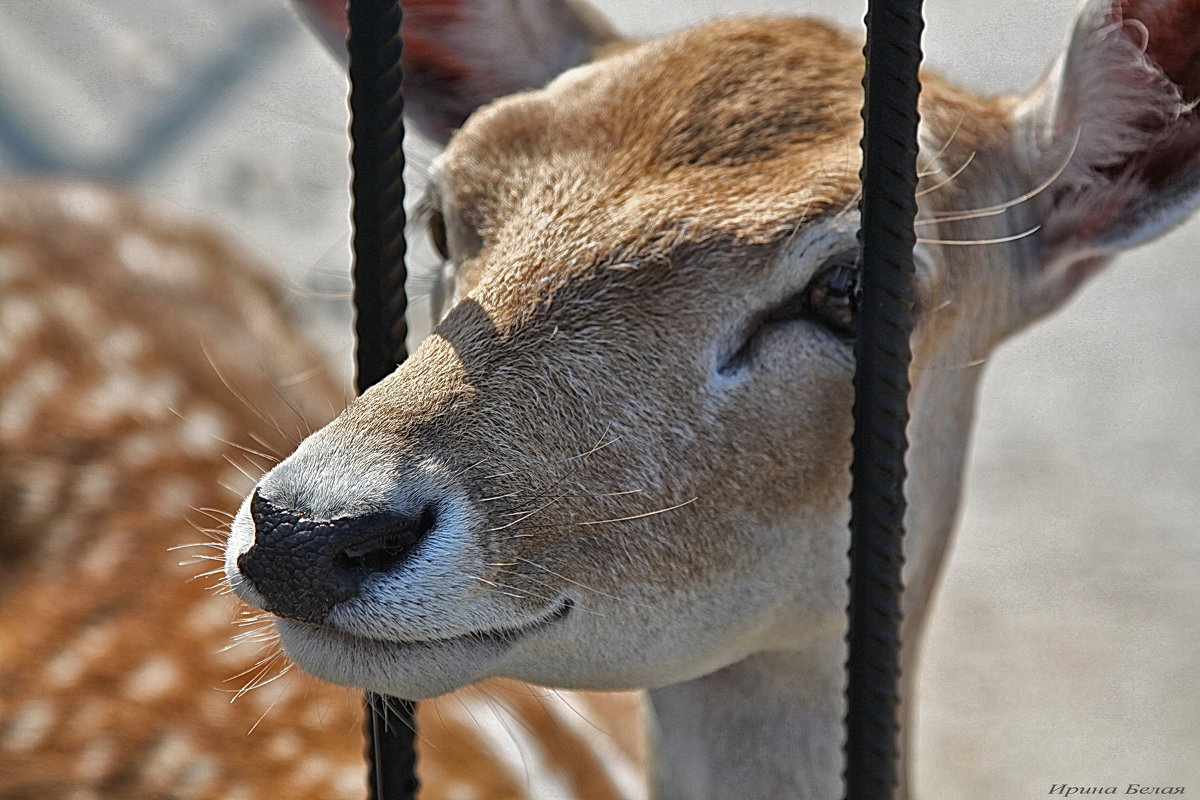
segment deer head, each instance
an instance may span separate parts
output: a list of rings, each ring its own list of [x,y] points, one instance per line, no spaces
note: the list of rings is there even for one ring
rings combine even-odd
[[[453,266],[453,302],[433,334],[408,361],[268,474],[241,507],[228,544],[226,574],[240,597],[277,615],[282,642],[300,667],[334,682],[423,699],[496,674],[562,687],[649,688],[658,720],[659,787],[664,796],[832,796],[837,787],[855,285],[861,56],[855,39],[806,19],[725,20],[645,44],[621,42],[573,4],[408,3],[410,102],[425,132],[448,143],[431,176],[431,231]],[[927,74],[922,107],[921,202],[909,485],[908,634],[917,635],[953,523],[980,362],[1001,339],[1056,307],[1118,251],[1157,235],[1183,219],[1197,202],[1200,3],[1093,0],[1084,6],[1061,59],[1027,98],[984,99]]]

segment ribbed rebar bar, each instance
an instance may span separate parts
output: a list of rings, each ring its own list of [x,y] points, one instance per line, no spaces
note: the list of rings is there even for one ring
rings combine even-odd
[[[869,0],[867,18],[866,57],[860,242],[862,295],[856,344],[849,621],[847,676],[846,800],[891,800],[898,786],[900,643],[904,520],[910,349],[913,320],[914,233],[919,82],[922,0]]]
[[[354,0],[349,5],[349,59],[352,154],[354,281],[357,345],[357,386],[361,392],[391,373],[406,356],[405,237],[403,123],[401,15],[400,0]]]
[[[415,771],[416,761],[414,745],[415,728],[413,714],[415,705],[410,701],[369,693],[365,695],[366,718],[367,756],[369,779],[369,800],[414,800],[419,786]]]
[[[404,181],[401,9],[399,0],[353,0],[349,4],[349,60],[351,117],[355,326],[357,335],[356,384],[360,393],[392,372],[406,356],[406,297]],[[413,702],[369,694],[365,696],[367,752],[371,800],[411,800],[416,796]]]

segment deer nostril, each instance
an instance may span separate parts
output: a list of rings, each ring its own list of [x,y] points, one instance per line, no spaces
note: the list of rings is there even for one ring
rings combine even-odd
[[[335,562],[341,568],[365,575],[390,571],[401,564],[416,546],[436,526],[436,515],[432,507],[426,506],[415,519],[400,517],[384,520],[377,527],[369,528],[340,540]]]
[[[436,513],[430,505],[414,516],[385,511],[326,520],[309,519],[274,504],[255,491],[250,508],[255,530],[253,545],[237,558],[238,568],[263,598],[265,609],[278,615],[314,622],[322,622],[335,605],[355,597],[364,580],[372,575],[387,572],[399,566],[436,525]]]

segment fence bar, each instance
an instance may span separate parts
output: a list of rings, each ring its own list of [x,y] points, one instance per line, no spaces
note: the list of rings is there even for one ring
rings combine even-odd
[[[352,0],[349,4],[349,60],[351,117],[355,326],[357,335],[356,384],[360,393],[392,372],[406,357],[405,237],[402,68],[401,9],[399,0]],[[410,800],[416,796],[413,703],[367,693],[365,700],[367,749],[371,800]]]
[[[905,464],[913,293],[913,263],[919,81],[920,39],[923,28],[920,0],[868,0],[866,57],[860,240],[862,298],[856,347],[850,591],[847,676],[846,800],[887,800],[894,798],[898,782],[899,685]]]
[[[400,28],[401,12],[399,0],[353,0],[349,5],[349,56],[352,164],[354,276],[357,346],[357,386],[360,392],[387,376],[406,356],[405,236],[404,140]]]

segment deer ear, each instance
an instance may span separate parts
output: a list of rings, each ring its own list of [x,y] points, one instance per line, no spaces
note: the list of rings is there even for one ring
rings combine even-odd
[[[598,14],[578,0],[403,0],[405,112],[427,137],[443,144],[475,109],[503,95],[543,86],[563,71],[589,60],[598,48],[617,38]],[[296,0],[299,7],[331,49],[344,59],[347,29],[345,0]]]
[[[1065,51],[1037,89],[1018,106],[1015,129],[1017,156],[1043,175],[1057,175],[1039,202],[1045,270],[1039,290],[1063,298],[1104,262],[1107,254],[1148,241],[1182,221],[1200,202],[1200,116],[1195,109],[1200,93],[1200,0],[1089,0],[1081,11]]]

